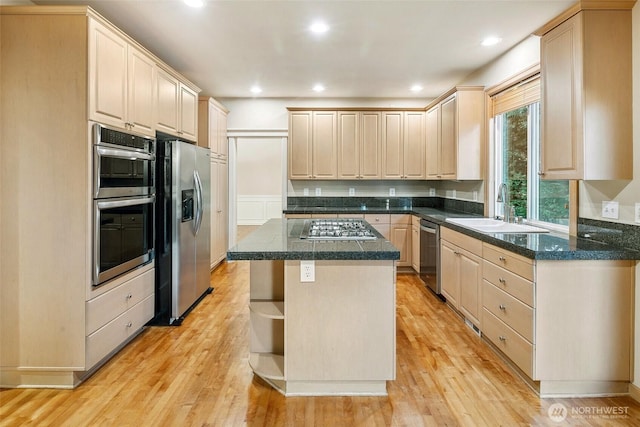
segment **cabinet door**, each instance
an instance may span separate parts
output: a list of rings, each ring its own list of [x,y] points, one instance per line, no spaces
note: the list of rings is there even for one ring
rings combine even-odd
[[[460,286],[459,285],[459,273],[457,249],[445,241],[441,241],[441,279],[442,293],[450,304],[457,308],[459,303]]]
[[[337,113],[338,131],[338,177],[341,179],[353,179],[360,178],[360,141],[359,112],[346,112],[340,111]]]
[[[426,132],[425,136],[426,154],[426,177],[432,179],[440,178],[439,169],[440,147],[440,108],[438,104],[426,113]]]
[[[220,162],[218,168],[218,180],[219,184],[218,191],[218,211],[216,212],[218,217],[218,240],[217,245],[218,260],[220,261],[226,257],[226,252],[228,248],[228,164],[225,162]]]
[[[382,175],[381,172],[381,112],[361,112],[360,151],[360,177],[366,179],[380,179]]]
[[[221,110],[217,110],[217,152],[220,157],[224,159],[228,159],[228,151],[227,128],[227,113]]]
[[[582,179],[581,165],[582,145],[578,143],[582,138],[582,95],[580,87],[582,80],[582,14],[580,13],[566,21],[542,37],[541,42],[542,110],[541,124],[542,132],[541,148],[542,170],[545,179]]]
[[[184,85],[180,84],[179,126],[178,130],[181,137],[194,141],[197,141],[197,120],[198,116],[197,112],[198,104],[198,97],[195,91]]]
[[[311,164],[312,150],[311,146],[312,136],[311,130],[312,120],[311,111],[296,111],[290,113],[289,118],[288,158],[289,179],[307,179],[312,178]]]
[[[383,150],[382,152],[383,178],[388,178],[401,179],[404,175],[403,158],[404,160],[403,143],[403,112],[383,112],[382,117],[382,144]]]
[[[211,168],[210,172],[211,176],[210,192],[211,214],[210,243],[211,242],[210,259],[211,269],[216,265],[218,255],[217,253],[218,227],[219,220],[217,212],[218,206],[218,183],[219,179],[218,174],[218,164],[216,159],[212,158],[210,164]]]
[[[412,225],[411,229],[412,233],[411,238],[411,248],[412,246],[411,255],[411,265],[415,272],[420,273],[420,226]]]
[[[312,177],[319,179],[333,179],[337,178],[337,140],[336,117],[336,112],[332,111],[313,111],[312,128]]]
[[[128,47],[128,122],[134,130],[155,137],[155,90],[156,66],[154,61],[148,56],[141,51],[132,46]]]
[[[397,262],[397,266],[402,267],[411,266],[411,253],[412,249],[411,242],[411,226],[406,224],[399,225],[399,224],[392,225],[391,231],[390,240],[393,245],[400,250],[400,258]]]
[[[460,250],[459,263],[460,300],[459,298],[460,307],[459,308],[463,314],[477,326],[480,327],[480,322],[481,298],[480,300],[482,279],[481,266],[482,261],[479,256]]]
[[[442,178],[447,179],[455,178],[457,169],[457,142],[456,119],[456,99],[455,95],[450,98],[442,102],[440,107],[441,111],[440,121],[441,119],[440,130],[439,170]]]
[[[404,136],[403,159],[403,170],[404,178],[413,179],[425,179],[425,112],[406,112],[404,116]]]
[[[156,108],[157,129],[174,135],[178,135],[178,107],[179,109],[180,84],[177,79],[161,69],[158,69],[157,76],[157,90],[156,94],[157,98]]]
[[[105,26],[90,18],[89,27],[89,117],[93,120],[123,128],[125,127],[127,115],[127,52],[128,44],[125,40]]]

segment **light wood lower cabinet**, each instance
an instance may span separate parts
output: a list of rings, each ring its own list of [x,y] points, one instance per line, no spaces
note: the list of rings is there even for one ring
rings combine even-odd
[[[416,216],[412,216],[411,235],[411,264],[414,271],[418,273],[420,272],[420,217]]]
[[[573,260],[563,261],[531,260],[484,242],[483,246],[482,323],[482,334],[531,380],[542,396],[578,396],[626,392],[630,380],[632,323],[633,265],[630,261]]]
[[[250,261],[250,349],[249,364],[256,373],[285,395],[372,395],[386,394],[386,381],[395,378],[395,270],[393,261],[315,261],[315,282],[300,282],[300,261],[269,261]]]
[[[480,314],[481,304],[481,296],[480,292],[482,276],[482,242],[476,239],[446,228],[441,228],[441,275],[442,293],[448,303],[460,312],[477,327],[481,327],[481,318]]]
[[[400,258],[397,262],[397,267],[411,267],[412,263],[411,222],[411,214],[364,214],[365,220],[370,224],[397,248],[400,252]]]

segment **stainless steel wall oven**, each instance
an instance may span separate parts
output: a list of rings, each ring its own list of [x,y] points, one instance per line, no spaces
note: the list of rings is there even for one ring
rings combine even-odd
[[[154,260],[155,172],[155,139],[127,133],[98,124],[94,124],[93,131],[94,160],[93,165],[93,225],[93,286],[98,286],[130,270]]]

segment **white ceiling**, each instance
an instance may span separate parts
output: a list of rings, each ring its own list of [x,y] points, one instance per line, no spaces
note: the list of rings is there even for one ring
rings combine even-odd
[[[180,0],[103,0],[87,1],[31,0],[37,4],[88,4],[201,88],[204,94],[220,98],[255,96],[248,90],[256,83],[264,89],[260,97],[310,98],[315,97],[337,98],[346,97],[369,98],[434,98],[462,81],[469,73],[493,60],[527,37],[538,28],[573,4],[573,0],[369,0],[318,1],[310,0],[206,0],[206,6],[200,9],[189,8]],[[315,19],[324,19],[331,30],[322,37],[313,36],[307,28]],[[498,46],[482,47],[479,42],[488,35],[500,36],[503,40]],[[327,89],[320,94],[310,90],[315,83],[323,83]],[[425,88],[414,94],[408,88],[417,83]]]

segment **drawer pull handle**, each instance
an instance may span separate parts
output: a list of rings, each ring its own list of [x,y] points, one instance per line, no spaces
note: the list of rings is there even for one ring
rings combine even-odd
[[[506,260],[506,258],[502,256],[499,256],[499,260],[503,262],[507,261]]]
[[[457,251],[454,251],[454,255],[460,255],[461,253]]]
[[[501,284],[505,284],[506,282],[507,281],[503,278],[500,278],[498,279]]]
[[[127,328],[131,328],[132,326],[132,322],[128,322],[126,326]]]
[[[507,338],[504,336],[499,336],[499,340],[503,342],[505,342]]]
[[[502,304],[500,304],[499,307],[500,310],[504,311],[506,310],[506,306]]]

